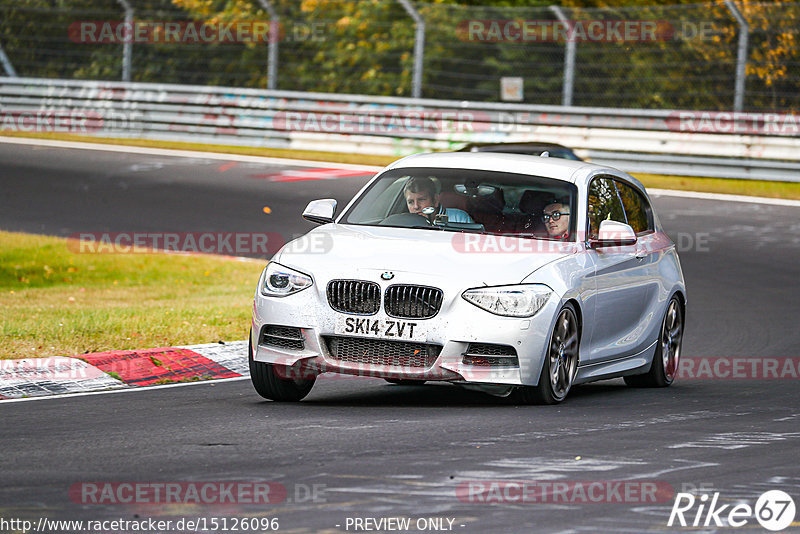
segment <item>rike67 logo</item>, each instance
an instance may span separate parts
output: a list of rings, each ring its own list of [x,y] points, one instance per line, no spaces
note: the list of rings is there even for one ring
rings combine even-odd
[[[675,498],[667,526],[696,527],[743,527],[754,519],[765,529],[772,531],[781,531],[792,525],[795,517],[796,510],[794,501],[791,496],[781,490],[771,490],[762,494],[757,500],[754,507],[749,504],[738,501],[734,503],[720,504],[720,493],[716,492],[711,496],[704,494],[698,497],[690,493],[678,493]]]

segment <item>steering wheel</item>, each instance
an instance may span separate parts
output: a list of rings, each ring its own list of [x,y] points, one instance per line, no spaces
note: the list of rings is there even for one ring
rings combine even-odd
[[[409,227],[422,226],[432,226],[432,224],[428,219],[428,218],[418,214],[408,213],[401,213],[397,214],[391,215],[382,221],[380,225]]]

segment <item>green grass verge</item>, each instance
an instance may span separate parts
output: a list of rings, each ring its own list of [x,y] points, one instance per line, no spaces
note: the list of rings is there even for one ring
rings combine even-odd
[[[78,253],[69,248],[67,239],[0,231],[0,339],[0,359],[78,354],[108,350],[137,349],[246,339],[252,306],[252,297],[257,279],[265,262],[198,255],[181,255],[161,253],[96,254]]]
[[[106,139],[80,135],[52,133],[0,132],[0,135],[9,136],[124,145],[169,149],[190,150],[284,158],[327,162],[386,166],[400,156],[382,156],[332,152],[279,149],[256,147],[242,147],[166,141],[131,139]],[[715,193],[731,194],[800,200],[800,183],[735,179],[689,177],[633,173],[646,187]]]
[[[631,173],[648,188],[655,188],[738,195],[800,200],[800,183],[739,179],[705,178],[657,175],[637,173]]]

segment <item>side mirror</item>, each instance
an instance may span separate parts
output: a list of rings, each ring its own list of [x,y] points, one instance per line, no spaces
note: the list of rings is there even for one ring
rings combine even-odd
[[[637,239],[636,234],[630,225],[612,220],[603,220],[600,225],[597,238],[590,240],[590,244],[595,247],[614,246],[623,246],[636,244]]]
[[[302,214],[303,218],[311,222],[319,224],[325,224],[333,222],[337,205],[337,201],[334,199],[322,199],[318,200],[314,200],[309,203]]]

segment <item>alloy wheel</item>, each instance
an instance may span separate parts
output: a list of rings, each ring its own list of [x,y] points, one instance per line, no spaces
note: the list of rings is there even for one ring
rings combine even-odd
[[[564,308],[558,316],[550,345],[549,358],[549,373],[551,389],[554,397],[559,400],[563,399],[569,391],[576,373],[578,362],[578,332],[577,319],[572,309]]]

